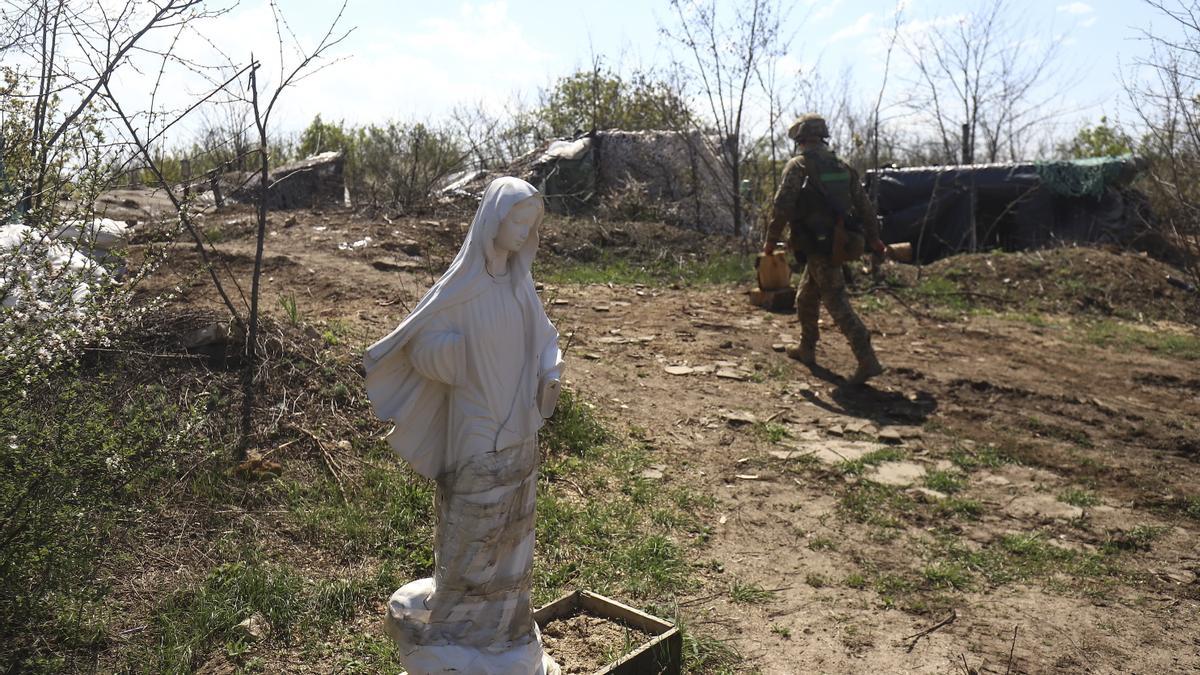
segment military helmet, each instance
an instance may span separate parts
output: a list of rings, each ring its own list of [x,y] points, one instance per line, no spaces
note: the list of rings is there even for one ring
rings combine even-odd
[[[798,117],[788,130],[788,136],[794,140],[800,140],[806,138],[818,138],[825,139],[830,136],[826,121],[821,115],[814,113],[808,113]]]

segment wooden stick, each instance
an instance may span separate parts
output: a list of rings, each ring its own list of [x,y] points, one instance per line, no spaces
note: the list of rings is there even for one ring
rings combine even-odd
[[[906,651],[910,653],[922,637],[926,637],[939,629],[954,622],[957,618],[957,614],[956,610],[952,608],[950,615],[936,624],[915,634],[905,637],[900,641],[912,641],[908,646]]]
[[[346,502],[346,492],[344,483],[336,468],[337,462],[332,458],[322,442],[316,435],[297,424],[293,423],[288,424],[303,433],[313,440],[320,452],[324,463],[327,469],[334,478],[338,487],[342,499]]]

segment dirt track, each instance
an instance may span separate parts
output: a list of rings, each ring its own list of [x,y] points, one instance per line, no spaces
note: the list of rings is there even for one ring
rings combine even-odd
[[[1069,314],[1022,317],[994,313],[917,316],[897,302],[860,302],[887,373],[862,390],[839,386],[853,361],[840,334],[828,327],[817,355],[822,367],[809,371],[775,349],[799,336],[794,317],[753,309],[738,286],[681,289],[563,285],[544,289],[552,317],[570,344],[567,381],[619,428],[641,428],[661,458],[647,479],[687,487],[714,498],[707,535],[690,550],[702,585],[678,601],[682,616],[696,628],[735,642],[747,672],[1078,672],[1193,672],[1200,669],[1200,556],[1194,543],[1200,530],[1200,363],[1123,342],[1107,346],[1087,338],[1087,325]],[[276,213],[268,242],[265,302],[279,313],[276,297],[292,293],[305,316],[349,323],[364,340],[382,335],[398,322],[452,252],[462,224],[458,218],[434,224],[363,221],[334,214],[303,213],[291,227]],[[214,217],[226,235],[219,246],[235,269],[245,270],[252,246],[246,214]],[[954,613],[955,620],[916,640],[905,640]],[[184,301],[200,301],[207,283],[198,277]],[[1195,328],[1163,322],[1157,329],[1195,336]],[[420,263],[403,251],[412,238]]]

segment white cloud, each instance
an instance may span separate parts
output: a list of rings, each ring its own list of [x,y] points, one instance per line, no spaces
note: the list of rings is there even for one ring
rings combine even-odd
[[[378,31],[365,31],[366,45],[358,48],[353,59],[319,75],[307,86],[306,105],[328,116],[355,122],[379,121],[392,117],[405,117],[445,111],[457,104],[480,100],[498,102],[517,90],[531,91],[557,70],[556,60],[534,43],[525,26],[511,18],[507,2],[466,2],[447,15],[425,19],[408,32],[391,36]]]
[[[808,0],[809,6],[820,4],[813,12],[811,16],[813,20],[819,21],[830,18],[837,10],[844,0]]]
[[[1094,11],[1093,7],[1085,2],[1077,1],[1057,6],[1057,11],[1061,13],[1065,13],[1077,15],[1087,14]]]
[[[845,40],[864,36],[872,32],[875,18],[875,13],[869,12],[862,15],[851,24],[845,27],[831,35],[826,42],[830,44]]]
[[[563,68],[559,58],[546,52],[536,41],[537,27],[517,22],[505,0],[467,0],[454,6],[431,5],[430,15],[397,31],[394,26],[348,16],[345,27],[357,26],[349,41],[329,52],[330,59],[343,59],[297,83],[282,94],[273,116],[272,126],[288,132],[303,128],[316,115],[353,124],[381,123],[391,119],[419,120],[446,115],[456,104],[480,101],[499,109],[515,91],[532,92]],[[279,80],[280,66],[273,19],[267,0],[245,0],[235,11],[197,28],[204,36],[186,30],[174,51],[203,63],[213,63],[214,45],[239,64],[248,62],[252,51],[262,64],[259,86],[270,88]],[[131,109],[145,108],[158,64],[143,57],[140,69],[123,72],[117,81],[129,92]],[[156,107],[182,107],[208,88],[203,78],[180,71],[156,102]],[[288,17],[301,45],[310,50],[324,33],[329,17]],[[284,61],[290,68],[298,59],[285,48]],[[177,138],[195,129],[198,120],[184,126]]]

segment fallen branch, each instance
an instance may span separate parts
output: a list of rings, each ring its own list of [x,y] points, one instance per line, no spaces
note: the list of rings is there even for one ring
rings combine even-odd
[[[288,425],[309,437],[317,446],[321,455],[323,462],[328,470],[335,480],[343,501],[346,501],[346,490],[344,482],[338,470],[345,470],[331,455],[320,438],[310,431],[299,425],[294,423],[289,423]]]
[[[956,609],[952,609],[950,615],[936,624],[915,634],[905,637],[900,641],[903,642],[911,640],[907,647],[906,651],[911,653],[920,639],[929,635],[943,627],[953,623],[957,617]]]

